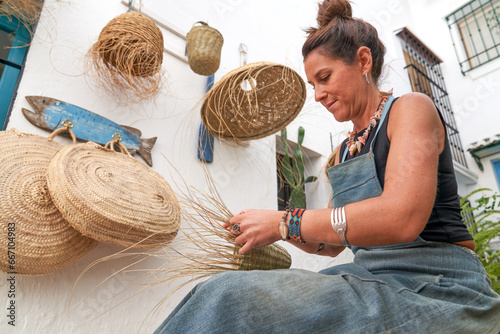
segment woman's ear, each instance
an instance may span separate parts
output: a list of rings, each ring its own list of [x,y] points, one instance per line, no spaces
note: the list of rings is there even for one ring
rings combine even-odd
[[[363,75],[364,77],[367,73],[370,77],[370,73],[372,66],[372,57],[370,48],[366,47],[367,46],[363,46],[358,49],[357,54],[357,60]]]

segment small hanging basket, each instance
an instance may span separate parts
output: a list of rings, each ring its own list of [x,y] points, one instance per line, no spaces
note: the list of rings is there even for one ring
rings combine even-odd
[[[129,155],[114,151],[113,147],[107,148],[92,142],[68,146],[61,150],[52,158],[47,175],[48,188],[55,205],[70,224],[83,234],[96,240],[126,247],[149,249],[159,248],[169,243],[176,236],[180,222],[180,209],[177,199],[167,182],[157,173]],[[124,148],[117,140],[120,150]]]
[[[187,33],[187,54],[190,67],[195,73],[207,76],[214,74],[219,67],[221,58],[221,50],[223,43],[223,37],[219,31],[209,26],[206,22],[199,21],[193,25],[192,29]]]
[[[20,275],[49,275],[72,265],[89,253],[98,243],[94,240],[84,236],[73,228],[64,218],[52,201],[47,185],[46,176],[50,160],[64,145],[40,136],[22,133],[14,129],[0,132],[0,271],[7,272],[14,272]]]

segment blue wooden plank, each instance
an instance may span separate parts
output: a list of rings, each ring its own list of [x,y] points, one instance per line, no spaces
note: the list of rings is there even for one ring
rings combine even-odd
[[[214,138],[206,129],[202,122],[199,129],[198,152],[198,159],[203,162],[208,163],[213,162]],[[214,81],[214,75],[207,76],[207,86],[206,93],[213,87]]]

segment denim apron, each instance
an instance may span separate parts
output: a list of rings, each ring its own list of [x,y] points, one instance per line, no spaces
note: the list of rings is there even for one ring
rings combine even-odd
[[[340,161],[341,163],[331,167],[327,170],[332,189],[331,208],[339,208],[351,203],[358,202],[370,198],[382,195],[382,188],[378,179],[374,157],[372,148],[381,127],[389,111],[394,100],[394,96],[390,95],[382,111],[381,117],[375,133],[370,145],[370,151],[366,154],[353,158],[346,162],[348,151],[347,146]]]
[[[346,334],[373,333],[416,333],[420,334],[451,333],[485,333],[498,334],[500,330],[500,296],[491,290],[491,284],[480,261],[462,247],[452,244],[426,241],[419,237],[412,243],[375,247],[352,247],[355,262],[330,267],[318,273],[300,269],[257,271],[230,271],[218,274],[198,285],[171,311],[169,317],[156,329],[155,334],[180,333],[221,333],[285,333],[342,333]],[[345,162],[347,149],[340,163],[328,170],[333,190],[332,207],[338,207],[381,195],[382,189],[377,177],[371,141],[369,153]],[[380,128],[394,99],[391,95],[385,105],[378,128]]]

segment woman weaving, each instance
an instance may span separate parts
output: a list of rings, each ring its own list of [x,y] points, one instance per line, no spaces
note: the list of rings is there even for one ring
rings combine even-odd
[[[317,273],[301,270],[230,272],[217,275],[193,289],[158,329],[157,333],[479,333],[500,333],[500,296],[493,291],[484,269],[474,253],[474,243],[461,219],[459,202],[450,149],[442,119],[431,100],[423,94],[413,93],[396,98],[390,93],[380,93],[377,85],[383,65],[385,49],[375,29],[368,23],[352,17],[351,5],[345,0],[330,0],[320,4],[318,15],[319,28],[310,28],[303,50],[306,77],[315,90],[315,98],[340,122],[352,121],[354,127],[352,134],[338,147],[335,165],[328,170],[333,193],[330,208],[321,210],[294,209],[289,212],[265,210],[243,210],[232,218],[225,227],[237,234],[236,243],[243,245],[239,252],[244,254],[255,248],[262,247],[281,239],[286,240],[307,252],[336,257],[345,247],[350,247],[355,255],[354,262],[329,268]]]

